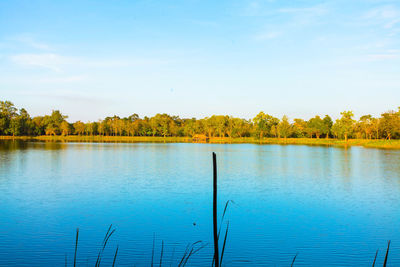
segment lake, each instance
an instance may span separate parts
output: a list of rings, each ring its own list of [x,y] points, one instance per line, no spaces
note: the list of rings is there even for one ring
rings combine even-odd
[[[104,266],[111,266],[115,250],[118,244],[117,266],[150,266],[154,239],[154,260],[158,265],[163,241],[163,263],[167,266],[178,264],[188,244],[201,240],[206,246],[188,260],[188,266],[211,266],[212,252],[212,151],[217,153],[219,185],[219,217],[227,200],[232,200],[228,207],[223,225],[223,233],[229,220],[229,230],[223,265],[228,266],[290,266],[293,256],[299,253],[294,266],[371,266],[377,249],[379,249],[377,262],[381,267],[389,238],[391,242],[388,266],[400,266],[400,151],[371,149],[358,147],[344,148],[311,146],[236,144],[106,143],[52,143],[12,141],[0,141],[0,266],[63,266],[66,259],[69,266],[73,264],[76,228],[80,230],[77,254],[78,266],[94,266],[100,246],[110,224],[116,229],[105,249],[102,261]]]

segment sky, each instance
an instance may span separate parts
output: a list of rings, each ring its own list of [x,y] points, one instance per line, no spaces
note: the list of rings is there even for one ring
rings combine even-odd
[[[10,100],[19,108],[25,107],[32,116],[50,114],[53,109],[69,116],[69,121],[93,121],[109,116],[117,115],[123,117],[136,113],[142,117],[166,113],[184,118],[193,117],[202,118],[216,113],[251,119],[260,111],[279,117],[300,118],[307,119],[316,115],[328,114],[337,119],[341,111],[352,110],[357,117],[366,114],[378,116],[383,112],[396,109],[400,104],[400,1],[382,0],[288,1],[252,0],[207,1],[203,0],[163,1],[120,0],[116,1],[39,1],[1,0],[0,5],[0,100]]]

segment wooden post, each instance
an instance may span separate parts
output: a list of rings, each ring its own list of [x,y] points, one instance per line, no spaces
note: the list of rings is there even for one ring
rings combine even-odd
[[[215,267],[219,267],[219,256],[218,241],[217,212],[217,170],[216,155],[213,151],[213,201],[213,223],[214,243],[214,255]]]

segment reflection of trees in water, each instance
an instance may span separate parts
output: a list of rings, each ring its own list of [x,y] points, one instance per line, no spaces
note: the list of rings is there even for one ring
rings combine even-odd
[[[318,187],[332,182],[341,184],[346,190],[350,190],[352,182],[351,179],[354,173],[361,167],[358,163],[354,161],[354,156],[350,148],[332,147],[323,147],[301,146],[290,145],[286,146],[278,145],[272,145],[270,146],[262,146],[256,147],[253,162],[248,159],[244,160],[249,163],[247,167],[252,169],[256,172],[257,180],[263,181],[276,182],[283,185],[291,183],[285,179],[297,179],[298,183],[308,183],[311,181]]]
[[[52,154],[50,160],[51,168],[52,172],[56,172],[60,167],[61,162],[61,158],[58,154],[68,146],[64,143],[56,142],[35,142],[20,140],[0,140],[0,168],[6,170],[11,168],[18,167],[21,171],[25,171],[27,165],[25,161],[27,160],[26,153],[34,153],[39,150],[48,151]]]
[[[379,165],[383,167],[380,168],[382,180],[389,186],[393,186],[395,184],[400,190],[400,155],[399,151],[389,150],[382,150],[381,149],[382,153],[379,153],[379,157],[377,157],[377,160],[379,160]]]
[[[52,142],[54,141],[49,142],[35,141],[13,140],[0,140],[0,151],[6,151],[8,152],[18,150],[37,149],[52,150],[56,150],[65,149],[66,147],[66,143],[60,142]]]
[[[352,183],[351,182],[351,167],[352,169],[351,162],[352,155],[351,151],[351,147],[345,146],[342,148],[340,148],[341,153],[341,159],[342,157],[340,168],[340,173],[343,180],[343,185],[345,190],[350,191]]]
[[[23,151],[28,149],[28,144],[25,142],[21,142],[21,140],[0,140],[0,168],[4,168],[8,169],[10,167],[10,163],[14,163],[19,154],[17,151]]]
[[[343,146],[345,147],[341,148],[342,154],[342,161],[341,170],[342,176],[347,178],[350,176],[351,172],[351,152],[351,148],[347,146]]]
[[[10,151],[19,150],[23,150],[28,148],[28,142],[27,142],[20,140],[0,140],[0,151]]]

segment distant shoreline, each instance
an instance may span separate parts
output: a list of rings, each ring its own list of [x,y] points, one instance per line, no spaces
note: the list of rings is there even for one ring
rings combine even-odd
[[[301,145],[324,146],[337,146],[341,147],[352,146],[360,146],[368,148],[400,149],[400,140],[368,139],[349,139],[347,143],[343,140],[338,139],[312,138],[264,138],[261,140],[251,137],[237,138],[226,138],[212,137],[206,142],[196,142],[190,137],[163,137],[141,136],[83,136],[69,135],[71,136],[14,136],[0,136],[0,140],[29,140],[38,141],[61,142],[110,142],[133,143],[137,142],[178,143],[188,143],[237,144],[243,143],[256,144],[267,144],[290,145]]]

